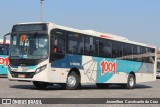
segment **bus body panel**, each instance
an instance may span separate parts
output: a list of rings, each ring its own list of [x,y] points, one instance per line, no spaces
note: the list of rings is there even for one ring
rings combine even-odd
[[[154,74],[140,73],[136,73],[136,83],[146,82],[155,81],[156,81],[156,78]]]
[[[8,55],[0,55],[0,74],[2,74],[6,75],[8,71],[8,63],[9,65]]]
[[[81,83],[127,83],[128,75],[129,73],[134,72],[136,76],[136,81],[137,83],[142,82],[153,81],[155,80],[154,69],[153,64],[149,64],[145,63],[137,62],[122,60],[118,60],[107,58],[102,58],[86,56],[76,55],[69,55],[71,54],[67,55],[62,59],[56,61],[56,60],[47,65],[47,68],[39,73],[34,75],[33,78],[29,79],[25,79],[23,80],[38,81],[43,81],[53,83],[65,83],[69,72],[72,69],[70,68],[75,68],[79,69],[81,78]],[[25,71],[24,70],[21,72],[35,72],[37,68],[48,62],[46,61],[44,61],[44,62],[37,66],[31,67],[32,66],[28,67],[25,66],[20,68],[25,69],[27,68],[29,70]],[[102,68],[103,68],[101,64],[103,62],[107,63],[106,64],[104,68],[105,68],[105,71],[103,73]],[[12,78],[9,74],[9,79],[12,80],[16,80],[20,79],[21,81],[21,78]],[[18,67],[13,67],[11,67],[15,69],[16,68],[18,69]],[[114,72],[114,68],[111,67],[115,67],[115,71]],[[117,64],[114,66],[113,63]]]
[[[47,60],[42,62],[37,65],[33,66],[17,66],[9,65],[8,74],[9,74],[8,77],[9,80],[19,80],[34,81],[40,81],[47,82],[51,82],[50,77],[50,70],[51,70],[49,65],[50,65],[48,62],[48,58]],[[45,64],[46,66],[45,70],[42,71],[38,73],[36,73],[36,70],[41,67],[44,66]],[[27,78],[23,78],[23,76],[31,76]],[[33,75],[31,74],[32,72],[33,74]],[[12,76],[15,75],[15,77]],[[22,77],[19,77],[20,76]]]
[[[57,80],[62,82],[65,80],[66,80],[68,73],[69,72],[71,68],[76,68],[80,70],[81,78],[81,83],[127,83],[127,80],[129,73],[134,72],[136,76],[136,78],[141,78],[136,80],[137,84],[139,82],[145,82],[147,78],[144,77],[149,76],[152,78],[148,78],[148,81],[153,81],[155,80],[154,73],[154,66],[153,64],[137,62],[124,60],[118,60],[107,58],[102,58],[86,56],[74,55],[67,55],[62,59],[60,59],[56,61],[51,62],[52,67],[52,71],[56,72],[58,73],[52,73],[59,76],[57,77],[63,77],[62,80]],[[105,67],[102,67],[101,62],[102,64],[102,61],[106,63]],[[102,69],[103,68],[108,69],[103,72]],[[63,74],[63,76],[61,75],[59,74]],[[54,76],[53,76],[53,77],[57,78]],[[114,64],[115,62],[115,66]],[[115,68],[113,68],[114,66]],[[113,70],[115,69],[115,71]]]
[[[6,40],[6,45],[5,43],[6,47],[3,47],[3,39],[0,39],[0,75],[7,75],[8,71],[8,67],[9,61],[8,57],[9,51],[9,47],[10,41],[8,40]]]

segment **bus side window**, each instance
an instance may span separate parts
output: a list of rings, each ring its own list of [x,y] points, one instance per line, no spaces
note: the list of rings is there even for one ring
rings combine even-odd
[[[108,40],[102,40],[104,39],[100,40],[99,47],[99,53],[100,57],[111,58],[112,56],[112,42]]]
[[[112,51],[112,57],[115,58],[121,59],[122,57],[122,43],[118,42],[113,42],[112,45],[113,50]]]
[[[99,44],[99,53],[100,57],[104,57],[105,56],[104,49],[104,43],[100,41]]]
[[[89,37],[85,37],[84,40],[84,45],[85,43],[84,47],[85,45],[84,52],[85,55],[90,55],[91,54],[90,49],[91,48],[92,48],[90,45],[90,41]]]
[[[51,45],[52,49],[50,50],[54,53],[63,54],[65,53],[65,35],[63,31],[59,30],[55,31],[51,38]]]
[[[58,41],[56,37],[56,35],[52,35],[51,38],[51,43],[50,41],[51,46],[51,50],[50,50],[52,54],[55,53],[57,53],[57,47]]]
[[[60,54],[64,54],[65,52],[65,39],[61,37],[58,37],[56,41],[54,42],[58,42],[54,45],[53,51]]]
[[[99,40],[95,39],[94,38],[93,47],[94,45],[93,56],[98,56],[99,55],[98,50],[99,52]]]
[[[79,55],[83,55],[84,53],[84,37],[81,35],[79,39],[79,41],[78,45],[79,43],[78,48],[78,53]]]
[[[70,32],[68,32],[66,33],[68,41],[67,48],[68,46],[67,50],[68,48],[67,53],[72,54],[79,54],[79,50],[78,52],[79,48],[79,44],[80,46],[79,40],[79,36],[81,35]]]
[[[136,61],[142,61],[142,57],[141,50],[140,46],[134,45],[133,46],[133,60]]]
[[[142,60],[143,62],[147,62],[146,52],[147,52],[145,47],[141,47]]]
[[[126,60],[132,60],[132,49],[133,51],[132,46],[131,44],[123,43],[123,59]]]
[[[148,48],[147,53],[148,57],[147,58],[148,63],[154,63],[155,61],[155,54],[154,56],[155,52],[155,49],[151,48]]]
[[[97,40],[98,39],[90,36],[84,38],[84,45],[85,43],[84,47],[85,46],[84,50],[84,54],[90,56],[98,56],[98,52],[99,46],[98,48],[99,44],[99,41]]]
[[[50,49],[51,59],[56,59],[63,58],[65,53],[65,32],[61,30],[55,29],[51,31],[50,48],[51,47]]]

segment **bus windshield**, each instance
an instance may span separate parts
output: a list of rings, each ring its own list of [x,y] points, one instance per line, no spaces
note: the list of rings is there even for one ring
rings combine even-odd
[[[15,34],[17,35],[12,34],[11,37],[11,41],[10,54],[10,58],[13,59],[40,59],[48,57],[48,35],[46,34],[34,33],[32,34]]]
[[[5,48],[3,45],[4,44],[0,44],[0,55],[8,55],[9,51],[9,44],[5,44]]]

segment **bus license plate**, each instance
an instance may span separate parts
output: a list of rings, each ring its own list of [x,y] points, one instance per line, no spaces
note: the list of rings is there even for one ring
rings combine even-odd
[[[25,75],[23,74],[18,74],[18,78],[25,78]]]

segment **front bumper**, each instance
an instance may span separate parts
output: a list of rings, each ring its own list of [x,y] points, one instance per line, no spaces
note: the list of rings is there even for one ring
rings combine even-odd
[[[34,73],[36,72],[17,72],[9,71],[8,69],[8,79],[12,81],[39,81],[46,82],[50,82],[50,79],[49,81],[47,70],[42,71],[36,74]]]

